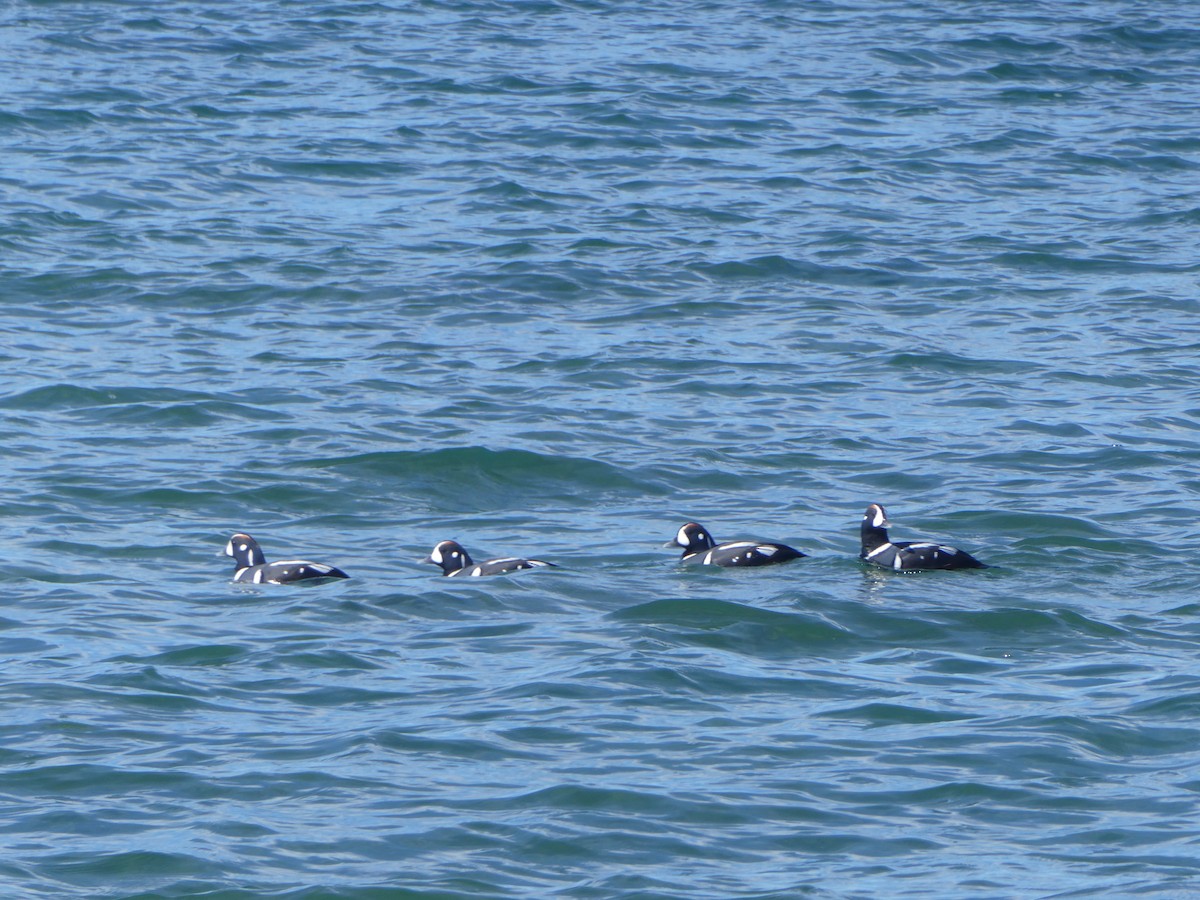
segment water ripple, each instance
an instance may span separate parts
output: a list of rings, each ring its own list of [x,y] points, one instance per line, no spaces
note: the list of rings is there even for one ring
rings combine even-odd
[[[837,5],[497,2],[284,6],[252,0],[236,9],[31,3],[3,11],[6,162],[0,183],[5,383],[0,391],[9,557],[0,633],[6,663],[0,748],[6,887],[20,897],[560,897],[593,898],[1186,895],[1196,874],[1197,603],[1195,313],[1196,15],[1085,3],[942,9],[905,0]],[[859,563],[858,521],[867,502],[886,502],[897,539],[925,537],[969,548],[992,566],[984,572],[895,574]],[[761,571],[687,570],[663,543],[688,519],[726,535],[788,540],[810,558]],[[233,530],[251,530],[275,559],[299,554],[344,565],[353,578],[310,590],[236,585],[221,549]],[[561,563],[556,571],[450,582],[418,560],[451,535],[481,556],[529,552]]]

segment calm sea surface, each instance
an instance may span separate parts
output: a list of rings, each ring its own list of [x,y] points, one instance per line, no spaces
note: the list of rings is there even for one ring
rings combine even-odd
[[[332,900],[1198,896],[1200,881],[1200,5],[1184,2],[452,0],[370,3],[9,0],[0,4],[0,395],[5,573],[0,615],[0,897]],[[870,501],[887,504],[896,538],[933,537],[974,551],[991,569],[896,576],[858,563],[858,519]],[[718,537],[785,540],[811,557],[773,570],[681,570],[663,543],[691,518]],[[255,534],[271,558],[305,557],[345,567],[350,581],[311,587],[236,587],[222,549],[234,529]],[[444,537],[486,556],[536,554],[562,568],[464,583],[417,562]]]

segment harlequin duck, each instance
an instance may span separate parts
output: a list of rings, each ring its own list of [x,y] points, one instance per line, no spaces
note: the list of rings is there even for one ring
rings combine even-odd
[[[232,536],[225,549],[224,554],[235,559],[236,567],[233,580],[237,582],[282,584],[297,582],[313,582],[324,579],[351,577],[343,571],[330,565],[302,560],[289,560],[267,563],[259,545],[249,534],[237,533]]]
[[[889,524],[884,507],[879,504],[871,504],[866,508],[861,525],[861,559],[882,567],[899,571],[941,569],[984,568],[988,567],[966,552],[956,548],[931,542],[890,542],[887,530]]]
[[[480,563],[474,563],[465,549],[454,540],[443,540],[436,545],[429,556],[421,561],[441,566],[443,576],[469,576],[474,577],[499,574],[525,569],[548,567],[555,567],[555,564],[540,560],[511,557],[491,559]]]
[[[680,528],[675,538],[667,546],[677,545],[684,548],[681,557],[682,563],[712,565],[727,567],[747,567],[777,564],[806,556],[792,547],[776,543],[747,541],[734,541],[717,544],[707,530],[697,523],[689,522]]]

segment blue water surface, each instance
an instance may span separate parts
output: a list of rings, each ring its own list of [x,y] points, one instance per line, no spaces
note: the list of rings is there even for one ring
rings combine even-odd
[[[1200,880],[1200,627],[1198,242],[1200,230],[1200,8],[1184,2],[701,2],[185,2],[20,2],[0,6],[0,395],[6,576],[0,599],[0,894],[15,898],[574,898],[1184,897]],[[983,558],[988,570],[903,575],[863,568],[857,524],[868,502],[886,503],[896,539],[946,540]],[[664,544],[690,519],[724,539],[783,540],[810,555],[786,566],[741,571],[682,568]],[[256,535],[271,559],[309,558],[346,568],[351,580],[309,587],[236,585],[222,547],[237,529]],[[448,537],[479,557],[534,554],[561,567],[494,579],[444,579],[421,559]]]

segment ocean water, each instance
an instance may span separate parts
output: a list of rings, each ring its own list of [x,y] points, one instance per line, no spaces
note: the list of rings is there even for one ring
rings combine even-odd
[[[448,0],[394,3],[14,0],[0,5],[0,426],[6,578],[0,598],[0,895],[6,898],[572,898],[1186,897],[1200,894],[1200,303],[1200,6],[1115,0],[1057,2]],[[929,536],[973,551],[990,569],[905,575],[864,569],[856,558],[862,509],[885,502],[898,539]],[[689,519],[718,537],[785,540],[810,558],[758,571],[681,569],[664,543]],[[351,580],[311,587],[234,585],[222,548],[234,529],[255,534],[271,558],[307,557],[345,567]],[[444,537],[485,556],[536,554],[561,568],[461,583],[418,561]]]

